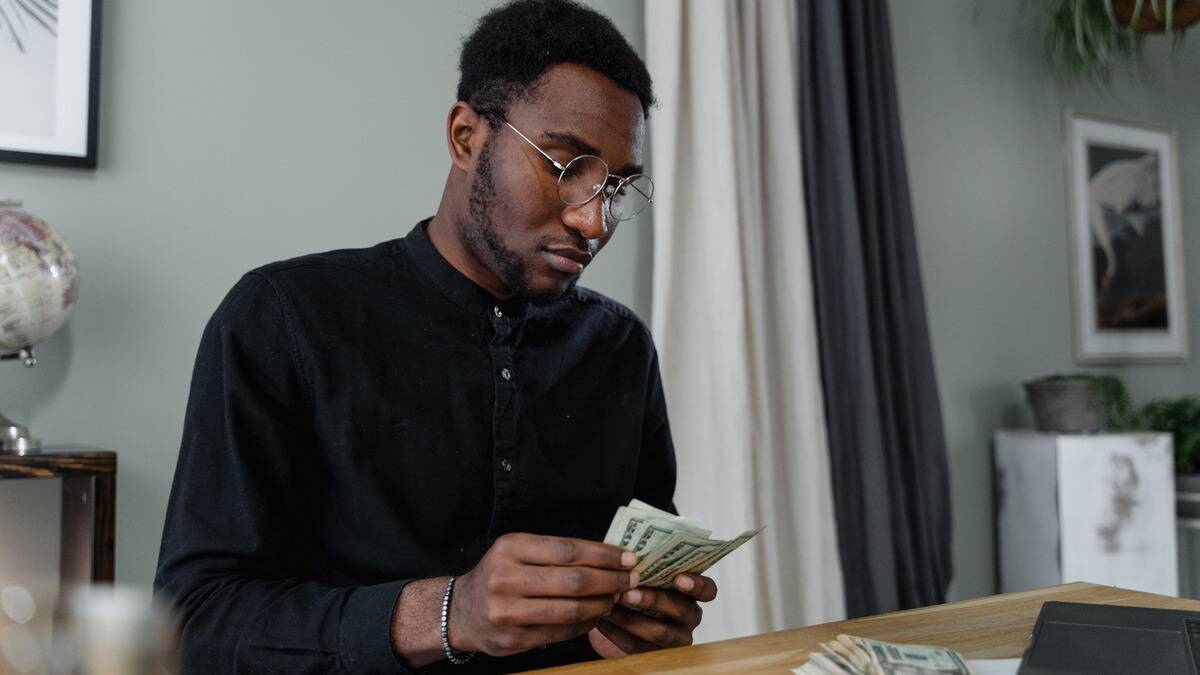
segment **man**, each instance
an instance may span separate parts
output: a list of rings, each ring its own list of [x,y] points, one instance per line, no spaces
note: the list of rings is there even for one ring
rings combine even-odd
[[[206,328],[197,358],[181,451],[164,530],[156,586],[176,607],[182,623],[181,660],[185,672],[389,672],[424,669],[471,673],[528,669],[690,643],[702,603],[717,594],[711,578],[680,574],[670,591],[638,587],[632,553],[600,543],[616,508],[634,498],[672,510],[675,462],[653,343],[644,325],[627,308],[574,284],[620,222],[648,205],[653,187],[640,168],[646,114],[654,99],[646,67],[612,24],[598,13],[566,1],[521,0],[487,14],[463,45],[458,100],[450,110],[445,131],[452,165],[436,215],[400,239],[361,250],[338,251],[272,264],[249,273],[230,292]]]

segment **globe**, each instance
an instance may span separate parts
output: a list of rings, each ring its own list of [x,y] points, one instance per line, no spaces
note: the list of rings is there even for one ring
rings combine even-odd
[[[79,279],[75,256],[60,235],[44,221],[28,213],[8,207],[16,203],[0,202],[0,355],[11,354],[28,348],[49,337],[64,324],[78,297]]]

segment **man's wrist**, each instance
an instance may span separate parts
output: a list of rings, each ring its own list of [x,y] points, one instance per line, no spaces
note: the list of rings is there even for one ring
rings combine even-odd
[[[391,637],[392,647],[399,659],[411,668],[419,668],[444,659],[440,628],[440,614],[443,597],[448,577],[414,580],[406,585],[396,603],[391,626]]]
[[[476,652],[472,651],[456,651],[451,645],[449,639],[450,605],[456,577],[450,576],[444,592],[440,615],[440,636],[444,654],[447,660],[456,665],[462,665],[468,662],[475,656]]]
[[[457,654],[484,651],[483,646],[471,638],[477,637],[463,629],[468,603],[461,599],[468,595],[471,581],[470,571],[456,577],[449,605],[449,640],[451,649]],[[445,592],[448,579],[443,577],[441,590]]]

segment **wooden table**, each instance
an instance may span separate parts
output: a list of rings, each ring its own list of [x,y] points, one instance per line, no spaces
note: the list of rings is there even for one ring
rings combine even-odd
[[[542,673],[586,674],[601,673],[777,673],[783,675],[806,662],[810,652],[819,650],[818,644],[843,633],[893,642],[938,645],[953,648],[968,658],[979,659],[1021,657],[1043,602],[1051,600],[1177,609],[1200,610],[1200,602],[1086,583],[1073,583],[1042,589],[994,596],[954,603],[687,647],[538,671]]]
[[[114,577],[115,500],[117,459],[115,452],[78,447],[50,447],[39,453],[26,455],[0,454],[0,479],[32,479],[61,478],[61,543],[60,582],[66,584],[98,582],[112,582]]]

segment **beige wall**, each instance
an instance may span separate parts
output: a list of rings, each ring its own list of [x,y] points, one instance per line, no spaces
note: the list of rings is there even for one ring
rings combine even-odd
[[[243,271],[272,260],[329,248],[364,246],[401,235],[435,209],[447,166],[442,127],[455,90],[458,43],[492,1],[408,2],[361,0],[351,3],[284,0],[186,2],[105,2],[99,169],[84,171],[0,164],[0,195],[23,198],[27,209],[53,223],[73,246],[81,265],[82,295],[68,327],[39,348],[41,364],[30,371],[10,362],[0,364],[0,411],[31,424],[47,443],[82,443],[119,451],[117,526],[117,577],[146,585],[152,579],[167,496],[174,468],[192,362],[203,325],[225,292]],[[585,282],[647,314],[649,299],[649,230],[626,227],[594,265]],[[643,39],[641,0],[595,1],[639,48]]]
[[[1183,222],[1189,298],[1200,292],[1200,90],[1196,84],[1200,55],[1193,34],[1173,65],[1160,39],[1152,39],[1147,54],[1150,79],[1119,78],[1113,93],[1057,84],[1042,60],[1042,44],[1030,3],[994,1],[891,0],[891,14],[901,112],[937,373],[951,462],[956,576],[951,595],[962,598],[989,593],[993,587],[993,544],[990,437],[995,428],[1030,423],[1019,383],[1038,375],[1082,369],[1073,360],[1062,115],[1066,107],[1174,126],[1179,131]],[[1189,300],[1192,361],[1185,365],[1123,366],[1106,369],[1125,378],[1137,399],[1200,392],[1200,307]]]

